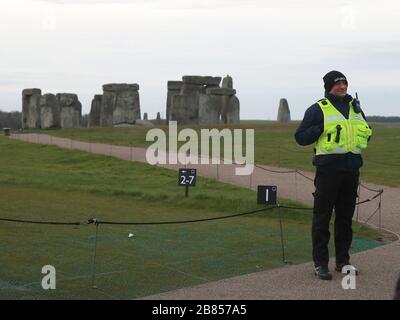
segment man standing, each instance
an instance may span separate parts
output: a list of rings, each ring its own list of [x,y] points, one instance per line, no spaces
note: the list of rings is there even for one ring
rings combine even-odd
[[[318,101],[306,110],[304,117],[295,134],[295,138],[298,144],[303,145],[315,143],[315,154],[312,165],[316,166],[314,202],[312,230],[313,257],[316,277],[325,280],[331,280],[332,276],[328,267],[329,258],[328,245],[330,237],[329,226],[333,209],[335,209],[334,236],[336,259],[336,270],[341,272],[344,266],[350,265],[350,259],[349,252],[352,241],[352,219],[356,203],[359,174],[359,170],[363,163],[361,155],[361,151],[366,148],[372,131],[367,123],[358,101],[347,94],[348,83],[346,78],[340,71],[330,71],[324,77],[325,98]],[[352,266],[357,274],[357,269]]]

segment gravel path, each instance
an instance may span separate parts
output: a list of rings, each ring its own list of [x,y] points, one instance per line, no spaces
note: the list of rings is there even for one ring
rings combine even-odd
[[[360,275],[356,278],[356,290],[344,290],[341,285],[343,275],[335,272],[333,281],[323,281],[316,279],[312,272],[313,266],[312,262],[275,269],[222,280],[147,297],[144,299],[392,299],[394,291],[395,283],[400,271],[400,209],[400,188],[395,188],[363,182],[360,191],[360,200],[370,199],[377,193],[373,191],[383,189],[381,212],[377,211],[379,200],[379,196],[374,200],[360,205],[354,217],[362,221],[366,221],[373,226],[382,229],[387,237],[397,241],[384,246],[352,255],[352,261],[360,270]],[[296,200],[311,205],[313,201],[312,193],[314,189],[313,181],[314,173],[308,172],[295,172],[291,169],[279,168],[268,166],[256,166],[251,176],[238,176],[233,173],[238,165],[216,164],[208,165],[188,165],[192,168],[197,168],[198,175],[216,178],[220,181],[254,189],[260,184],[277,185],[279,197]],[[133,161],[146,162],[146,149],[142,148],[129,147],[83,142],[41,134],[12,134],[11,138],[42,144],[52,144],[65,148],[74,149],[113,156],[121,159]],[[164,167],[175,170],[183,165],[161,165]],[[335,260],[330,261],[332,271]]]

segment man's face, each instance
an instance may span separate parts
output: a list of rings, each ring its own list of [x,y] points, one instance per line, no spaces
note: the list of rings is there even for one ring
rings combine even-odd
[[[329,93],[335,96],[340,97],[342,98],[346,96],[347,92],[348,85],[347,85],[346,81],[338,81],[332,88],[330,92]]]

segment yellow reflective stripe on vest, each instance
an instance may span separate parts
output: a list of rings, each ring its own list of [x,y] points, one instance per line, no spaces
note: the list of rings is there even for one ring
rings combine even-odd
[[[325,120],[326,122],[331,121],[339,120],[343,120],[345,119],[343,115],[340,116],[336,115],[335,116],[331,116],[326,118]]]

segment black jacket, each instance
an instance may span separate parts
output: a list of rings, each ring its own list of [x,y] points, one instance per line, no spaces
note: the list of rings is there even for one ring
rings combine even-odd
[[[322,110],[317,103],[315,103],[307,109],[303,119],[295,134],[295,138],[297,143],[302,146],[309,145],[316,142],[324,130],[324,119]],[[322,170],[344,171],[351,172],[356,172],[363,165],[363,161],[361,155],[350,153],[345,154],[315,155],[312,161],[313,165],[317,167],[317,169]],[[339,101],[336,97],[326,92],[325,96],[347,120],[349,116],[349,103],[353,98],[347,94],[343,101]],[[361,110],[361,112],[365,120],[366,118],[364,114]]]

